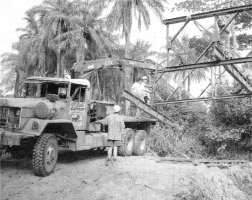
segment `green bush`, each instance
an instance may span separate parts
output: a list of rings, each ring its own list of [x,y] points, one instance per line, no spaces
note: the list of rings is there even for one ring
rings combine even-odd
[[[237,99],[224,99],[216,101],[212,101],[209,108],[209,117],[208,115],[209,122],[206,126],[201,129],[202,135],[201,133],[200,139],[206,147],[208,153],[220,157],[227,156],[229,158],[237,157],[236,153],[237,154],[247,154],[247,152],[251,150],[251,132],[252,128],[251,124],[252,116],[252,103],[251,98],[243,98]],[[218,95],[223,95],[224,91],[220,88],[218,88]],[[226,90],[230,91],[234,90],[234,87],[226,87]]]

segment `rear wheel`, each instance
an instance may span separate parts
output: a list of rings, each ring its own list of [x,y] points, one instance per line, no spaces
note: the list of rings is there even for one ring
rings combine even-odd
[[[134,143],[134,131],[132,129],[128,128],[124,129],[124,130],[122,134],[122,147],[121,145],[118,149],[118,154],[121,156],[128,156],[132,155],[133,151]]]
[[[141,156],[145,154],[147,150],[147,135],[146,131],[142,130],[138,130],[135,135],[134,146],[133,154],[137,156]]]
[[[55,168],[58,156],[58,146],[56,137],[52,134],[44,134],[40,136],[40,137],[37,141],[34,148],[32,162],[34,174],[38,176],[46,176],[53,172],[54,168]]]

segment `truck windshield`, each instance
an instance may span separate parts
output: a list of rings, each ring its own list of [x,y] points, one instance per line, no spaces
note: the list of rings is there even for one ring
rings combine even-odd
[[[50,82],[30,82],[25,84],[25,96],[28,97],[46,97],[47,94],[54,94],[59,95],[59,98],[64,99],[67,97],[67,93],[68,83]]]

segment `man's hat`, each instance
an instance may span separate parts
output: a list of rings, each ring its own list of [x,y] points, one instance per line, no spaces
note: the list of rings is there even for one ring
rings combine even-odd
[[[121,109],[121,107],[117,105],[114,105],[114,109],[113,107],[114,111],[115,112],[119,112]]]
[[[143,80],[148,80],[147,76],[143,76],[142,79]]]

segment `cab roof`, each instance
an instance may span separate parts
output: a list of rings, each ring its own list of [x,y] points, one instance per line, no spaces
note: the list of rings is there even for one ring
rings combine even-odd
[[[31,76],[33,77],[28,77],[26,81],[27,82],[54,82],[67,83],[71,83],[87,86],[89,89],[90,85],[90,82],[88,80],[84,79],[73,79],[59,78],[45,77],[41,77]]]

